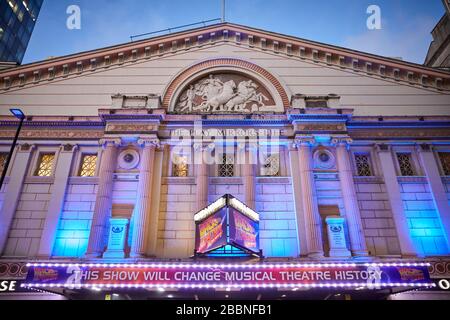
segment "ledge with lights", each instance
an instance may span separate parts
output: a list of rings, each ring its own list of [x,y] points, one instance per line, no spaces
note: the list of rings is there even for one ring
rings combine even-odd
[[[436,286],[430,278],[428,271],[429,263],[402,262],[400,263],[291,263],[275,264],[271,263],[245,264],[207,264],[157,263],[120,264],[90,263],[31,263],[27,265],[28,269],[27,279],[21,286],[38,288],[103,289],[115,288],[122,289],[142,288],[151,289],[225,289],[230,288],[237,289],[250,288],[295,290],[295,288],[342,288],[350,290],[394,288],[398,287],[406,290],[414,288],[432,288]]]

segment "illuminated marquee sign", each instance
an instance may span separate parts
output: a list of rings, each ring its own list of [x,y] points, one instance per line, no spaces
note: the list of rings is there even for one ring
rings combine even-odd
[[[261,255],[259,247],[259,215],[254,211],[238,200],[230,195],[225,195],[193,216],[196,224],[196,254],[206,254],[217,249],[224,247],[228,244],[245,251],[250,254]]]
[[[210,288],[292,288],[300,287],[319,288],[368,288],[379,289],[389,287],[433,287],[437,286],[430,279],[426,263],[395,263],[379,264],[374,263],[312,264],[166,264],[162,263],[144,264],[37,264],[29,264],[29,270],[24,287],[50,288],[55,287],[84,288]]]

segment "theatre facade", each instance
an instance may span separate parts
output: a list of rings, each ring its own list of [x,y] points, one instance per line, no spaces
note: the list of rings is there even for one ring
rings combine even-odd
[[[405,291],[448,297],[445,282],[450,276],[450,72],[234,24],[223,23],[25,65],[0,71],[0,165],[5,164],[19,121],[9,114],[9,108],[21,108],[26,117],[0,193],[0,298],[46,295],[74,298],[131,296],[135,298],[197,297],[280,298],[323,298],[331,293],[351,297],[386,296]],[[13,281],[21,290],[7,290]]]

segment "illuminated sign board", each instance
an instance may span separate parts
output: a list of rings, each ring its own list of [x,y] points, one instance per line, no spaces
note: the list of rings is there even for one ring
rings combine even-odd
[[[205,254],[228,245],[233,246],[250,254],[261,255],[259,247],[259,214],[241,202],[237,199],[230,195],[225,195],[194,215],[194,220],[196,224],[196,254]]]
[[[259,248],[259,226],[258,222],[251,219],[247,216],[243,214],[239,211],[233,208],[229,208],[229,238],[231,243],[239,247],[245,248],[253,252],[258,253],[260,249]]]
[[[200,288],[283,288],[287,289],[300,287],[317,288],[345,288],[349,289],[364,288],[380,289],[389,287],[422,288],[437,287],[430,279],[426,263],[392,263],[382,264],[370,263],[294,264],[197,264],[167,264],[163,263],[143,264],[41,264],[30,264],[25,287],[49,288],[65,287],[72,288]]]
[[[227,213],[226,208],[222,208],[212,215],[200,222],[196,224],[196,251],[199,253],[205,253],[214,250],[223,246],[227,244],[227,226],[226,221]]]
[[[24,282],[21,280],[0,280],[0,294],[14,293],[17,292],[28,292],[30,291],[24,288],[20,286]]]

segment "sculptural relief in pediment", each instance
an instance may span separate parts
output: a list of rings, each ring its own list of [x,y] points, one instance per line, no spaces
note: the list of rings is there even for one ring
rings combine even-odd
[[[195,80],[187,85],[179,96],[174,106],[173,111],[180,114],[201,113],[245,113],[272,112],[282,111],[276,104],[274,99],[268,90],[260,83],[256,80],[239,74],[227,73],[218,73],[214,74],[210,74],[200,79]]]

